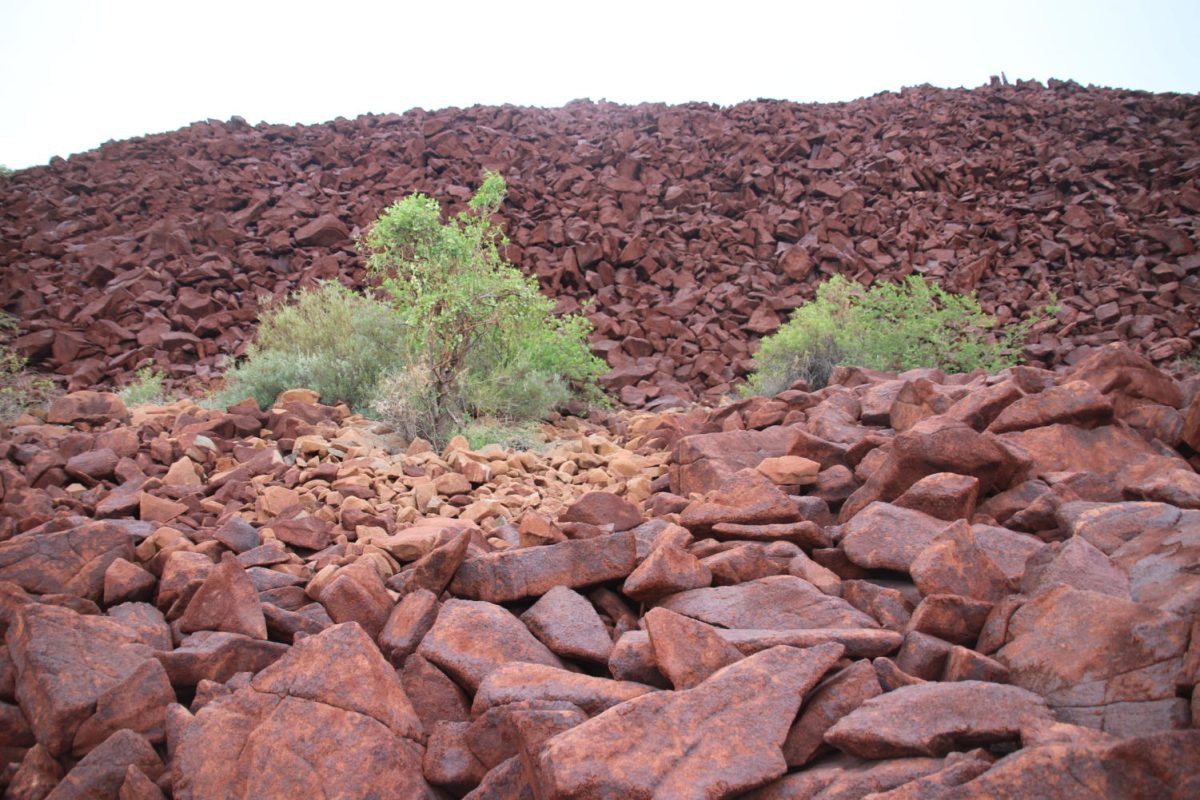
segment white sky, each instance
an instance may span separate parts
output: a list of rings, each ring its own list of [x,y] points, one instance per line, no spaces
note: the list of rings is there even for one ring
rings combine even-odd
[[[623,102],[699,100],[727,105],[760,97],[812,101],[846,100],[908,85],[976,86],[1004,70],[1009,79],[1054,77],[1099,85],[1194,93],[1200,91],[1200,0],[1024,0],[759,2],[736,0],[717,3],[608,0],[593,2],[449,1],[334,2],[53,0],[0,0],[0,164],[18,168],[94,147],[108,140],[171,130],[205,118],[312,123],[361,113],[505,103],[554,107],[579,97]]]

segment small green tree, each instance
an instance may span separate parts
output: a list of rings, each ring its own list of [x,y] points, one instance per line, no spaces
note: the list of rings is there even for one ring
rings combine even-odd
[[[910,276],[901,283],[880,283],[868,288],[837,275],[819,286],[814,300],[796,309],[791,320],[774,334],[762,340],[747,387],[747,393],[776,394],[800,378],[816,389],[825,385],[834,366],[846,363],[880,370],[901,371],[918,367],[936,367],[952,372],[965,372],[978,368],[997,370],[1018,363],[1020,346],[1034,324],[1055,310],[1051,305],[1000,331],[995,318],[983,311],[974,295],[956,295],[918,276]]]
[[[380,402],[394,410],[398,401],[427,421],[421,434],[436,439],[480,416],[518,421],[542,417],[571,398],[593,401],[603,398],[595,380],[607,369],[604,363],[590,354],[585,341],[591,323],[581,315],[554,316],[554,302],[540,293],[536,281],[505,260],[500,249],[508,242],[492,219],[506,196],[506,184],[499,174],[488,171],[467,209],[444,223],[439,202],[422,194],[414,194],[389,207],[360,242],[370,273],[379,279],[409,333],[404,339],[406,372]]]

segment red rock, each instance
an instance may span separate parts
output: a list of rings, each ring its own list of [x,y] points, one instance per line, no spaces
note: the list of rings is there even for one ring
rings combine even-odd
[[[132,561],[134,557],[131,537],[121,525],[102,522],[92,522],[58,532],[38,534],[31,532],[0,543],[0,580],[12,581],[27,591],[40,594],[62,593],[75,595],[95,601],[102,599],[105,573],[111,563],[119,558]]]
[[[457,571],[466,555],[470,541],[470,534],[464,531],[450,541],[435,548],[412,564],[409,568],[390,577],[386,582],[387,588],[397,592],[402,596],[419,589],[427,590],[439,596],[445,589]]]
[[[273,519],[267,527],[278,540],[294,547],[311,550],[320,550],[329,546],[332,541],[332,533],[328,524],[314,516],[305,516],[291,519]]]
[[[398,678],[359,627],[352,623],[336,626],[298,643],[292,651],[243,687],[204,706],[183,734],[173,759],[174,796],[181,799],[221,796],[265,797],[306,792],[311,786],[336,786],[348,796],[373,796],[433,797],[421,776],[422,751],[410,737],[422,735],[419,721],[407,702]]]
[[[1128,427],[1119,424],[1086,430],[1070,425],[1054,425],[1001,435],[997,438],[1009,449],[1031,460],[1033,469],[1040,475],[1063,472],[1083,472],[1101,476],[1119,489],[1137,484],[1149,476],[1177,469],[1191,470],[1181,458],[1166,455],[1153,447]]]
[[[824,743],[825,732],[842,718],[859,707],[864,701],[883,693],[871,661],[859,660],[822,682],[807,699],[799,715],[790,730],[783,746],[783,753],[790,769],[804,765],[829,748]]]
[[[774,483],[778,485],[807,485],[815,482],[817,473],[821,470],[819,462],[793,455],[764,459],[755,468]]]
[[[640,511],[630,501],[608,492],[591,492],[586,494],[566,509],[559,517],[559,523],[581,523],[599,526],[612,524],[615,531],[625,531],[640,525],[643,521]]]
[[[58,397],[53,401],[45,419],[51,424],[73,425],[82,424],[93,426],[99,426],[112,421],[129,422],[129,414],[120,398],[116,394],[88,390],[75,392]]]
[[[824,741],[856,757],[873,759],[911,756],[938,756],[967,747],[1017,741],[1023,728],[1053,719],[1050,710],[1038,695],[1020,688],[977,681],[965,681],[953,683],[927,683],[899,688],[865,701],[826,732]]]
[[[475,787],[485,776],[487,771],[467,746],[464,735],[470,724],[465,722],[439,722],[432,728],[422,762],[422,771],[425,779],[433,785],[461,794]]]
[[[914,509],[942,520],[971,519],[976,507],[979,489],[979,481],[975,477],[958,475],[951,473],[935,473],[919,480],[894,501],[893,505],[902,508]]]
[[[472,713],[477,716],[496,706],[527,701],[566,701],[593,716],[620,704],[653,691],[651,687],[635,683],[588,676],[543,664],[512,662],[498,667],[487,675],[480,684],[472,705]]]
[[[130,730],[120,730],[113,734],[81,760],[69,771],[58,786],[47,796],[47,800],[68,800],[103,797],[115,797],[124,783],[128,767],[135,766],[148,775],[159,776],[163,771],[163,765],[153,747],[142,737]]]
[[[151,656],[151,650],[139,641],[135,633],[118,621],[96,616],[85,616],[61,607],[31,604],[20,609],[5,636],[16,670],[16,698],[38,741],[53,755],[59,756],[67,753],[80,726],[94,713],[97,700],[108,690],[138,670]]]
[[[1177,383],[1147,360],[1121,343],[1113,343],[1097,350],[1074,366],[1066,375],[1071,381],[1086,381],[1104,395],[1122,394],[1137,398],[1144,398],[1175,408],[1180,408],[1183,404],[1182,393]]]
[[[953,646],[948,654],[941,680],[949,682],[971,680],[999,683],[1009,683],[1010,670],[999,662],[964,646]]]
[[[1060,586],[1036,596],[1015,612],[1008,621],[1006,643],[994,656],[1011,670],[1011,683],[1040,693],[1055,710],[1060,719],[1122,736],[1138,735],[1185,725],[1179,715],[1186,710],[1186,701],[1175,697],[1175,677],[1181,667],[1189,631],[1188,622],[1174,615],[1106,594]]]
[[[862,798],[878,793],[880,797],[886,797],[888,792],[914,783],[926,776],[935,775],[944,770],[956,753],[944,759],[919,757],[891,759],[880,761],[864,761],[840,754],[809,766],[800,772],[792,773],[758,790],[745,795],[745,800],[798,800],[810,798]]]
[[[919,594],[913,586],[907,584],[908,593],[894,586],[884,585],[879,582],[866,580],[849,580],[842,583],[842,597],[854,607],[872,616],[884,627],[894,631],[902,632],[906,630],[916,603],[907,594]]]
[[[464,735],[467,745],[478,760],[489,770],[521,753],[522,746],[532,745],[533,741],[524,741],[519,720],[524,717],[534,724],[524,732],[540,736],[548,728],[554,729],[552,735],[585,721],[589,717],[579,707],[567,701],[535,699],[531,700],[520,700],[489,707],[470,723]],[[543,725],[535,722],[540,718]]]
[[[652,602],[673,593],[710,586],[713,578],[711,570],[692,554],[672,544],[665,544],[653,549],[648,556],[628,575],[621,590],[629,597],[642,602]]]
[[[1086,381],[1073,381],[1033,394],[1024,396],[1006,407],[986,429],[992,433],[1003,433],[1060,423],[1071,424],[1086,428],[1111,423],[1113,411],[1112,403]]]
[[[676,690],[693,688],[717,671],[744,658],[736,647],[722,639],[713,627],[702,622],[675,613],[663,608],[653,608],[645,615],[644,622],[658,670],[669,679]]]
[[[127,767],[124,780],[118,793],[118,800],[164,800],[164,796],[157,784],[153,781],[135,764],[131,764]]]
[[[951,594],[991,602],[999,601],[1011,592],[1007,577],[978,544],[970,525],[960,520],[949,527],[914,559],[909,569],[915,584],[924,596],[936,594]]]
[[[1185,616],[1200,612],[1200,575],[1196,574],[1194,567],[1200,554],[1200,510],[1179,511],[1175,524],[1168,526],[1147,526],[1131,539],[1111,553],[1111,560],[1118,569],[1128,573],[1130,590],[1133,599],[1160,609]],[[1132,504],[1135,519],[1139,515],[1135,512],[1146,504]]]
[[[1018,797],[1042,795],[1069,800],[1089,800],[1096,797],[1165,798],[1180,800],[1195,796],[1200,789],[1200,779],[1191,767],[1200,757],[1200,732],[1192,730],[1163,733],[1130,739],[1113,744],[1059,744],[1023,749],[997,762],[994,767],[973,780],[947,790],[937,797],[952,800],[980,797]]]
[[[940,472],[949,472],[976,477],[980,482],[980,493],[985,496],[995,488],[1007,487],[1020,465],[1017,460],[992,437],[978,433],[965,425],[943,418],[931,418],[898,435],[892,443],[885,461],[871,476],[843,505],[839,520],[845,522],[875,500],[892,501],[923,477]]]
[[[975,643],[993,607],[993,603],[952,594],[931,594],[924,597],[914,610],[909,624],[909,628],[949,642],[971,646]]]
[[[323,215],[295,231],[295,240],[297,245],[301,247],[331,247],[350,243],[350,232],[342,222],[332,215]]]
[[[865,508],[843,526],[840,545],[852,563],[871,569],[884,569],[907,572],[916,558],[948,527],[946,522],[913,509],[905,509],[886,503],[873,503]]]
[[[117,454],[111,448],[102,448],[78,454],[67,460],[64,468],[68,475],[92,482],[111,478],[119,461]]]
[[[437,597],[427,589],[416,589],[405,596],[400,602],[395,605],[378,637],[379,647],[393,664],[402,664],[416,649],[425,635],[431,629],[438,614],[438,604]]]
[[[983,431],[1011,404],[1024,394],[1012,380],[1005,380],[990,386],[969,392],[948,408],[944,413],[945,417],[965,423],[977,431]]]
[[[1082,537],[1075,536],[1058,545],[1052,545],[1029,558],[1020,588],[1023,594],[1033,596],[1045,590],[1061,584],[1079,589],[1099,592],[1131,600],[1129,576],[1103,553]]]
[[[697,534],[706,532],[716,525],[724,523],[755,525],[798,522],[800,516],[797,507],[766,476],[754,469],[746,469],[738,472],[722,483],[720,489],[707,493],[701,501],[694,502],[686,508],[680,516],[680,524]]]
[[[452,599],[443,603],[436,622],[419,646],[418,653],[445,671],[461,685],[474,692],[485,677],[496,668],[510,662],[517,662],[562,667],[560,660],[530,633],[518,619],[500,606],[486,602]]]
[[[612,649],[612,640],[595,609],[584,597],[564,586],[556,586],[540,598],[536,603],[519,617],[539,640],[558,656],[606,664]]]
[[[175,650],[153,654],[164,666],[174,687],[191,687],[205,679],[223,683],[238,672],[257,672],[269,665],[289,650],[288,645],[264,641],[234,633],[204,631],[187,636]]]
[[[761,785],[787,770],[780,748],[803,697],[840,655],[841,647],[831,645],[804,651],[775,647],[729,666],[695,688],[681,692],[659,692],[636,698],[548,740],[532,766],[539,793],[553,797],[648,796],[695,798],[733,794]]]
[[[107,605],[114,605],[123,602],[149,599],[153,594],[158,581],[153,575],[137,565],[122,558],[117,558],[110,563],[104,572],[103,602]]]
[[[677,442],[672,453],[670,473],[670,488],[673,493],[685,497],[693,493],[703,493],[717,489],[738,470],[755,467],[766,458],[788,455],[791,434],[782,428],[770,428],[764,431],[732,431],[725,433],[709,433],[683,437]]]
[[[426,729],[431,728],[437,721],[470,721],[470,701],[461,688],[430,662],[419,655],[413,654],[407,658],[399,674],[407,695]]]
[[[395,604],[371,560],[363,558],[338,571],[333,579],[321,590],[319,600],[336,623],[357,622],[373,638],[379,636],[390,615]]]
[[[877,628],[876,621],[839,598],[825,595],[807,582],[789,575],[780,575],[733,586],[696,589],[673,595],[660,602],[660,607],[723,628],[742,629],[792,630],[814,628]]]
[[[164,669],[158,661],[149,658],[140,667],[106,690],[97,697],[95,711],[78,729],[74,738],[72,753],[77,757],[85,755],[119,730],[130,730],[139,734],[152,744],[163,743],[165,736],[165,707],[176,699]]]
[[[832,543],[827,533],[814,522],[805,520],[797,522],[772,524],[750,525],[728,522],[713,525],[710,533],[716,538],[767,542],[776,541],[788,541],[809,549],[831,546]]]
[[[231,517],[222,524],[212,533],[213,538],[232,551],[239,554],[248,552],[260,546],[262,542],[257,530],[245,520],[235,516]]]
[[[628,576],[636,566],[636,536],[627,531],[585,540],[567,541],[547,546],[504,551],[470,559],[463,562],[450,585],[450,592],[459,597],[497,602],[507,602],[525,597],[541,595],[557,585],[577,588]]]
[[[896,395],[889,414],[889,424],[896,432],[902,432],[911,428],[924,418],[944,413],[950,408],[955,400],[947,389],[925,378],[917,378],[905,382]]]
[[[267,636],[266,624],[258,594],[250,579],[231,553],[225,553],[220,563],[210,572],[192,598],[179,621],[179,628],[182,633],[191,633],[204,630],[229,632],[265,640]]]
[[[15,800],[43,800],[61,780],[64,774],[61,766],[41,744],[35,744],[26,752],[11,779],[6,790],[6,797]]]

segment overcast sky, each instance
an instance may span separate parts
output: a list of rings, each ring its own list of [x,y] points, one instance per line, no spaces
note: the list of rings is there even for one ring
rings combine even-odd
[[[908,85],[977,86],[1004,70],[1009,79],[1054,77],[1107,86],[1194,93],[1200,91],[1200,0],[1043,0],[839,2],[659,2],[655,0],[440,2],[270,2],[254,0],[196,2],[99,0],[0,0],[0,163],[19,168],[95,147],[104,141],[169,130],[206,118],[311,123],[366,113],[505,103],[554,107],[579,97],[623,102],[700,100],[725,105],[762,97],[809,101],[845,101]]]

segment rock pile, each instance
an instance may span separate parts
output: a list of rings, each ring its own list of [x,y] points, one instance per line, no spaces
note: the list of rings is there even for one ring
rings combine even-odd
[[[265,413],[247,402],[218,413],[187,404],[126,409],[115,395],[86,391],[61,397],[41,424],[27,418],[0,443],[0,765],[7,798],[301,796],[427,798],[941,798],[1017,796],[1182,798],[1200,795],[1200,575],[1200,379],[1181,384],[1132,351],[1113,345],[1058,373],[1024,366],[992,376],[838,370],[831,386],[705,410],[611,415],[604,429],[573,421],[545,453],[406,445],[299,390]]]
[[[462,206],[484,167],[501,170],[512,189],[503,213],[512,244],[508,254],[568,310],[593,297],[594,347],[613,367],[606,384],[628,406],[652,405],[670,398],[715,400],[746,372],[755,337],[771,332],[826,277],[837,272],[868,281],[920,273],[961,292],[977,288],[984,306],[1006,320],[1042,306],[1053,289],[1062,300],[1062,313],[1038,328],[1026,354],[1042,365],[1073,364],[1104,343],[1127,340],[1157,365],[1170,364],[1200,341],[1200,253],[1196,252],[1200,107],[1195,96],[1145,94],[1055,82],[963,90],[912,89],[833,106],[757,101],[732,107],[573,103],[562,109],[486,107],[363,117],[308,127],[207,121],[173,133],[113,143],[0,183],[0,307],[19,316],[23,329],[16,346],[42,369],[63,375],[72,390],[124,383],[138,366],[154,360],[175,382],[206,381],[245,349],[260,307],[320,278],[364,279],[352,239],[388,204],[413,191],[426,192],[451,207]]]

